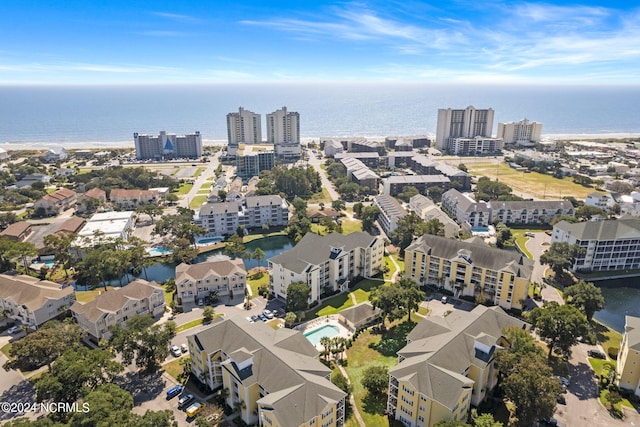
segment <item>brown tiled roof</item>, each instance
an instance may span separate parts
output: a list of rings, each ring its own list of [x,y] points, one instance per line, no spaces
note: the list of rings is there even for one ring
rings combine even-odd
[[[72,216],[63,223],[60,226],[56,231],[56,233],[63,232],[73,233],[78,232],[81,227],[83,226],[86,221],[83,218]]]
[[[60,202],[72,197],[77,194],[72,190],[64,188],[61,188],[53,193],[45,195],[42,199],[50,201],[54,203]]]
[[[10,225],[4,230],[0,234],[0,235],[14,237],[18,237],[24,233],[24,232],[31,227],[31,224],[25,221],[21,221]]]
[[[139,198],[144,195],[156,195],[159,193],[155,190],[151,190],[129,189],[113,189],[110,193],[110,199],[112,200],[115,198]]]
[[[92,188],[83,194],[83,196],[90,198],[106,200],[106,193],[104,190],[97,188]]]

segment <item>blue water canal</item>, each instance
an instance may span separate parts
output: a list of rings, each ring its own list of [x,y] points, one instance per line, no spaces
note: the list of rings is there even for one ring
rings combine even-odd
[[[251,269],[260,265],[266,268],[268,259],[289,249],[293,246],[292,242],[285,236],[274,236],[261,239],[257,239],[250,242],[245,245],[249,255],[259,246],[265,254],[265,258],[260,262],[253,259],[243,259],[245,266],[247,270]],[[160,284],[170,278],[175,278],[175,270],[176,264],[171,262],[162,262],[161,260],[147,269],[147,276],[149,281],[155,281]],[[223,259],[227,258],[220,249],[205,253],[199,255],[194,262],[202,262],[210,260]],[[119,286],[120,281],[114,280],[108,283],[113,286]],[[145,278],[144,272],[136,277]],[[127,283],[126,277],[121,280],[123,284]],[[84,290],[83,287],[78,286],[77,290]],[[129,275],[129,280],[133,280],[134,276]]]

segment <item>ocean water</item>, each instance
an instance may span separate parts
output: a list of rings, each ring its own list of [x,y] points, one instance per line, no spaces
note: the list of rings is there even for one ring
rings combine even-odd
[[[464,108],[469,105],[495,109],[494,134],[499,122],[517,121],[525,118],[543,123],[543,135],[566,134],[640,134],[640,119],[637,113],[640,86],[512,86],[401,84],[276,84],[153,86],[0,86],[0,146],[10,148],[10,143],[59,143],[69,146],[99,146],[103,143],[121,142],[133,145],[133,132],[157,134],[161,130],[179,134],[189,133],[200,130],[205,141],[226,141],[226,114],[244,108],[263,115],[263,136],[266,128],[264,115],[284,106],[301,114],[301,137],[308,139],[330,136],[360,136],[374,138],[395,135],[435,134],[438,108]]]

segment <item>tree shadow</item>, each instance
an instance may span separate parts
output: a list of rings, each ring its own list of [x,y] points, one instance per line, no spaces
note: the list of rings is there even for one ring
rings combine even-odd
[[[28,380],[21,380],[18,384],[14,385],[0,395],[0,401],[6,404],[16,404],[16,409],[23,408],[25,403],[35,403],[35,399],[36,393],[32,382]],[[7,411],[0,411],[0,422],[20,417],[25,416],[25,413],[19,413],[13,410]]]
[[[152,400],[162,393],[166,385],[166,383],[162,376],[162,371],[160,370],[143,377],[134,372],[129,372],[122,376],[117,378],[114,382],[133,396],[134,404],[138,405],[146,401]]]
[[[368,392],[362,402],[362,407],[365,412],[371,414],[383,414],[386,409],[387,399],[387,393],[372,394]]]
[[[368,346],[385,356],[396,356],[397,352],[407,344],[406,337],[415,326],[416,324],[411,321],[405,321],[390,328],[390,329],[381,332],[382,337],[378,343],[372,343]]]

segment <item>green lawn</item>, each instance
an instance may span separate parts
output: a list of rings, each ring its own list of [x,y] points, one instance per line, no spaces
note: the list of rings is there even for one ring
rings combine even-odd
[[[342,234],[349,234],[355,232],[359,232],[363,231],[362,228],[362,222],[359,220],[354,220],[347,218],[342,218]]]
[[[396,324],[384,334],[372,333],[370,329],[362,333],[347,352],[347,363],[346,370],[353,388],[353,394],[356,405],[363,419],[366,426],[389,426],[388,421],[384,413],[386,406],[386,393],[371,397],[361,383],[364,371],[370,366],[381,365],[390,369],[397,365],[397,359],[396,352],[406,344],[406,335],[414,327],[413,323]]]
[[[354,294],[357,303],[368,301],[370,292],[372,288],[383,284],[380,280],[363,279],[352,289],[350,293],[345,293],[334,296],[325,300],[311,312],[307,313],[307,319],[310,319],[327,315],[335,314],[354,305],[351,294]]]
[[[255,240],[268,237],[281,236],[285,236],[286,234],[287,233],[283,230],[269,232],[268,230],[261,233],[251,233],[243,238],[243,243],[245,244]]]
[[[176,333],[179,333],[192,328],[195,327],[199,326],[203,324],[203,320],[201,317],[200,319],[196,319],[192,321],[186,323],[182,325],[177,326],[176,329]]]
[[[308,202],[309,203],[325,203],[326,205],[330,205],[332,200],[330,195],[327,189],[323,187],[321,192],[316,193],[312,195]]]
[[[166,307],[170,307],[170,305],[173,300],[173,292],[167,292],[165,288],[164,290],[164,295],[165,303]]]
[[[269,275],[268,273],[264,273],[262,277],[260,279],[254,280],[249,279],[247,280],[247,284],[251,289],[251,290],[253,297],[257,297],[259,295],[258,292],[258,288],[261,286],[267,286],[268,288],[269,282]]]
[[[199,168],[201,167],[197,168],[194,174],[193,175],[194,178],[197,178],[204,170],[204,168]]]
[[[198,209],[205,203],[207,199],[207,195],[198,195],[192,198],[189,204],[189,205],[191,209]]]
[[[384,273],[384,279],[387,280],[391,280],[391,279],[397,270],[394,263],[390,260],[390,255],[385,255],[383,259],[384,265],[386,267],[388,267],[389,271]]]
[[[177,189],[177,193],[183,195],[188,194],[191,189],[192,189],[193,185],[194,184],[186,183],[182,183]]]
[[[198,190],[197,193],[199,195],[206,195],[210,194],[210,191],[208,190]]]
[[[467,164],[469,174],[477,177],[486,176],[493,180],[497,179],[501,182],[508,185],[513,189],[513,193],[519,196],[524,194],[541,199],[560,199],[565,196],[573,196],[579,199],[583,199],[589,194],[593,192],[594,188],[580,185],[573,182],[572,178],[568,177],[561,179],[557,179],[550,175],[542,174],[536,172],[526,173],[517,171],[505,163],[497,164],[488,163],[471,163]]]
[[[177,358],[167,363],[162,366],[165,372],[166,372],[172,377],[178,381],[180,381],[180,378],[179,378],[183,371],[183,367],[180,363],[180,358]]]
[[[76,296],[76,300],[80,302],[89,302],[93,300],[99,295],[104,292],[104,289],[105,288],[101,287],[90,291],[77,291],[75,295]],[[109,286],[108,285],[107,290],[108,291],[115,288]]]
[[[6,359],[11,359],[10,355],[9,351],[10,352],[12,345],[12,343],[9,343],[7,344],[1,348],[0,347],[0,352],[1,352],[8,358]]]
[[[399,266],[400,267],[399,271],[402,272],[404,271],[404,259],[399,256],[400,255],[394,254],[389,255],[394,259]]]
[[[212,186],[211,183],[205,183],[200,186],[201,191],[203,189],[210,190]]]
[[[598,341],[601,345],[607,354],[610,347],[619,349],[622,339],[622,335],[615,331],[598,322],[595,322],[594,329]]]

